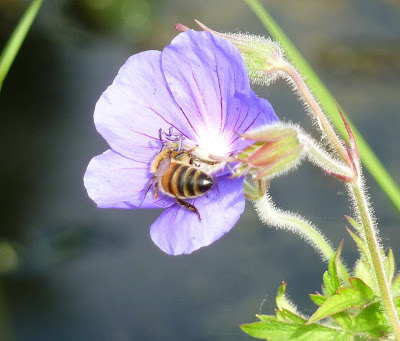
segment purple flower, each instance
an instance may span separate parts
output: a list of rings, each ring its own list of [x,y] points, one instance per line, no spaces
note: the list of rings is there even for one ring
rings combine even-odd
[[[247,146],[248,142],[239,138],[238,134],[278,120],[269,102],[256,96],[250,88],[245,64],[238,50],[232,43],[206,32],[187,31],[178,35],[163,51],[147,51],[131,56],[120,70],[113,83],[102,95],[96,105],[94,119],[97,130],[112,148],[93,158],[89,164],[84,178],[84,182],[89,195],[101,208],[133,209],[138,208],[166,208],[151,228],[151,238],[166,253],[174,255],[190,253],[217,240],[232,228],[244,210],[245,202],[243,190],[243,179],[231,178],[228,171],[219,164],[212,166],[197,162],[193,165],[212,175],[214,185],[206,194],[186,201],[195,206],[201,216],[178,204],[174,198],[159,190],[158,198],[154,199],[154,186],[146,193],[153,176],[149,167],[160,151],[159,129],[166,134],[171,129],[184,144],[185,149],[196,146],[195,155],[210,159],[210,155],[227,156]],[[164,148],[175,144],[166,137],[164,141]]]

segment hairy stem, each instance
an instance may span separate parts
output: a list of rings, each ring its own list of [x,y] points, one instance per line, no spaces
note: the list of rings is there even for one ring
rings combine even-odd
[[[361,175],[357,182],[352,183],[348,186],[353,195],[353,198],[356,210],[361,220],[365,238],[370,253],[373,270],[375,274],[377,284],[380,292],[380,296],[390,324],[397,341],[400,341],[400,323],[390,291],[390,287],[385,274],[383,263],[380,253],[380,247],[378,242],[375,223],[363,188],[363,181]]]
[[[347,153],[340,140],[329,121],[318,104],[316,100],[307,86],[303,80],[301,76],[291,64],[287,62],[282,62],[277,68],[290,78],[293,82],[293,83],[297,88],[301,95],[302,100],[307,104],[310,109],[315,115],[318,121],[318,123],[321,129],[327,136],[330,142],[331,142],[343,161],[349,166],[351,166],[351,162]]]
[[[379,252],[380,248],[377,238],[377,227],[375,226],[373,217],[365,195],[364,186],[361,174],[357,174],[355,178],[350,181],[348,186],[353,198],[355,212],[360,218],[368,247],[371,255],[373,269],[379,290],[382,303],[397,341],[400,341],[400,324],[385,274],[382,260]],[[285,73],[297,88],[300,93],[301,97],[315,115],[321,128],[341,158],[348,166],[352,168],[352,161],[332,126],[308,88],[302,78],[291,64],[287,62],[282,62],[278,69]],[[355,171],[360,172],[359,168]]]
[[[324,150],[308,135],[299,133],[298,137],[301,142],[306,148],[309,161],[321,168],[329,174],[336,174],[343,177],[343,178],[350,179],[354,178],[353,171],[348,167],[341,161],[331,155]]]
[[[313,246],[322,257],[324,260],[329,261],[334,256],[335,252],[320,231],[310,222],[296,214],[280,210],[275,207],[270,197],[267,194],[256,200],[252,200],[256,210],[260,218],[264,223],[277,228],[288,230],[299,235]],[[338,270],[341,277],[345,282],[349,278],[349,274],[346,268],[339,259]]]

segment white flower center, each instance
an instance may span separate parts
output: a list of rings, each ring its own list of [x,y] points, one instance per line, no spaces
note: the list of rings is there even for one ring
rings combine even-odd
[[[231,151],[229,145],[230,142],[225,133],[221,135],[219,131],[215,130],[211,130],[209,131],[205,130],[200,132],[199,133],[199,138],[197,142],[199,151],[199,153],[204,153],[203,157],[210,158],[210,155],[225,157],[229,155]]]

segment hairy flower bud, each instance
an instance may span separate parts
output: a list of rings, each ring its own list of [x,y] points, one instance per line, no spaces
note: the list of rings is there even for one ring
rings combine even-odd
[[[238,154],[235,159],[241,162],[236,171],[235,177],[248,174],[249,172],[253,172],[253,178],[256,180],[264,178],[271,178],[286,172],[291,169],[297,166],[302,157],[304,145],[298,137],[299,132],[297,128],[291,125],[279,123],[280,124],[266,126],[258,130],[240,135],[243,139],[254,141],[254,143],[249,146]]]
[[[280,66],[287,61],[285,61],[283,51],[279,43],[271,39],[260,36],[238,33],[220,33],[212,30],[200,22],[195,20],[198,25],[204,30],[219,36],[232,42],[239,50],[246,64],[250,80],[254,83],[263,85],[273,83],[281,73]]]

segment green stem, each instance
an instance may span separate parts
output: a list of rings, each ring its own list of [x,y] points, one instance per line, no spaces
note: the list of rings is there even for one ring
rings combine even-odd
[[[301,142],[307,149],[307,156],[310,161],[324,170],[329,174],[335,174],[343,177],[344,178],[350,179],[354,178],[353,171],[346,166],[343,162],[333,157],[324,150],[319,147],[318,143],[314,140],[308,135],[303,133],[299,133],[298,137]]]
[[[19,50],[34,20],[41,5],[43,0],[34,0],[27,9],[12,34],[2,52],[0,56],[0,91],[4,80]]]
[[[397,340],[400,341],[400,324],[385,273],[380,253],[380,246],[377,239],[377,230],[364,190],[364,185],[361,174],[355,174],[359,176],[349,183],[348,186],[353,199],[355,212],[359,215],[371,257],[372,264],[383,305],[394,334]],[[303,101],[309,106],[311,110],[316,116],[320,127],[326,135],[336,150],[343,161],[349,166],[351,166],[349,157],[338,137],[331,124],[325,116],[320,107],[301,77],[294,68],[287,63],[282,65],[281,71],[286,73],[299,90]],[[295,55],[297,65],[301,64],[303,73],[306,74],[313,79],[314,89],[319,88],[319,97],[324,99],[325,107],[332,106],[333,98],[316,76],[312,70],[285,35],[274,22],[257,0],[245,0],[260,18],[268,29],[272,30],[272,35],[284,45],[286,50],[291,52],[292,56]],[[400,206],[400,194],[395,184],[388,174],[381,165],[361,136],[354,129],[356,138],[364,156],[364,161],[369,168],[373,170],[372,173],[398,209]],[[337,125],[337,127],[344,133],[343,124]]]
[[[360,176],[357,182],[349,184],[349,187],[354,197],[356,211],[359,213],[368,247],[371,257],[372,264],[383,305],[394,334],[398,341],[400,340],[400,323],[390,291],[389,283],[387,281],[380,253],[380,248],[376,234],[376,228],[372,214],[363,188],[364,186],[363,181]]]
[[[268,195],[265,195],[260,198],[253,201],[256,210],[260,218],[265,224],[273,226],[280,229],[285,229],[297,234],[310,243],[323,257],[323,259],[329,261],[335,254],[335,252],[319,230],[311,223],[298,215],[283,211],[276,208],[275,207],[271,199]],[[345,282],[349,279],[349,274],[346,268],[340,260],[339,261],[338,268],[341,277]]]
[[[354,196],[356,213],[359,213],[364,229],[365,236],[371,255],[372,263],[383,304],[389,320],[397,340],[400,341],[400,324],[390,292],[384,271],[383,264],[379,252],[379,245],[376,236],[376,228],[374,225],[372,215],[365,197],[361,176],[358,176],[358,179],[349,186]],[[281,69],[294,81],[303,98],[317,118],[320,126],[344,162],[350,165],[349,157],[332,126],[324,114],[301,77],[294,68],[288,64]]]
[[[282,62],[278,68],[292,81],[297,88],[302,97],[300,97],[309,108],[312,113],[314,114],[318,121],[318,125],[323,133],[326,134],[329,140],[332,144],[340,156],[343,161],[351,168],[351,162],[348,155],[346,150],[343,146],[340,140],[328,119],[323,112],[318,103],[305,83],[301,76],[291,64],[287,62]]]
[[[390,323],[397,340],[400,341],[400,324],[390,292],[389,286],[384,272],[383,263],[380,257],[379,250],[379,245],[376,236],[376,228],[374,225],[372,215],[367,203],[363,188],[363,183],[360,175],[358,179],[349,186],[354,196],[355,204],[355,210],[360,216],[364,230],[366,240],[371,254],[372,264],[375,274],[382,301]],[[317,118],[321,128],[324,132],[339,154],[343,161],[350,165],[349,158],[346,151],[340,141],[332,126],[323,113],[321,109],[304,82],[301,77],[293,67],[286,66],[282,70],[291,78],[298,88],[303,98]]]
[[[372,215],[365,196],[363,183],[360,174],[357,179],[349,185],[350,189],[353,194],[355,203],[355,211],[359,214],[364,230],[366,240],[371,254],[373,270],[374,270],[383,305],[397,340],[400,341],[400,324],[390,292],[384,271],[383,264],[379,252],[379,245],[376,236],[376,226],[374,225]],[[351,166],[347,152],[344,148],[339,139],[331,124],[324,114],[320,107],[301,77],[294,68],[288,63],[281,68],[291,79],[297,87],[302,96],[302,98],[317,118],[320,127],[324,132],[338,153],[341,158],[347,165]]]
[[[270,33],[283,47],[287,56],[297,67],[303,75],[307,75],[307,83],[317,97],[320,103],[330,117],[336,128],[340,133],[342,137],[347,138],[347,133],[342,121],[337,112],[335,103],[335,99],[308,63],[287,36],[261,4],[258,0],[244,0],[258,17],[265,27]],[[400,213],[400,190],[398,186],[364,139],[348,118],[347,120],[350,126],[356,139],[358,147],[363,163],[395,207]]]

